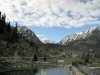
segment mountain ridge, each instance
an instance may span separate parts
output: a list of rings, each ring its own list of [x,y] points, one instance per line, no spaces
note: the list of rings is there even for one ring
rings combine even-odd
[[[85,31],[80,32],[72,34],[73,35],[68,35],[62,39],[59,43],[59,44],[64,45],[70,43],[72,41],[80,39],[84,39],[92,34],[92,31],[98,28],[99,27],[92,27],[90,28]]]

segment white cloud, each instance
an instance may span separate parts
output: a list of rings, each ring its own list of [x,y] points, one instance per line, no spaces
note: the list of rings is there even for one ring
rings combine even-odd
[[[64,27],[68,28],[73,27],[78,27],[88,24],[86,23],[100,24],[100,23],[97,22],[100,21],[100,19],[98,20],[95,19],[100,15],[100,0],[0,0],[0,11],[5,12],[7,16],[8,19],[13,22],[13,21],[17,21],[21,24],[30,26],[29,25],[41,26],[48,27]],[[67,12],[70,11],[69,13]],[[96,18],[93,18],[94,17]]]

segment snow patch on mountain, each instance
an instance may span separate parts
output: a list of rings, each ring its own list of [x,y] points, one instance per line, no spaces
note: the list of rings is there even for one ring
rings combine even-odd
[[[41,39],[42,43],[46,44],[47,43],[51,43],[55,44],[56,42],[49,39],[49,38],[46,37]]]

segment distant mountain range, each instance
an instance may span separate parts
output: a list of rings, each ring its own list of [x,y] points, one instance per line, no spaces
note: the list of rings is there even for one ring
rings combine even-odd
[[[36,44],[43,44],[41,45],[46,44],[50,45],[53,44],[57,44],[66,46],[66,49],[70,49],[69,48],[73,50],[82,50],[87,49],[85,50],[93,48],[91,49],[97,49],[98,48],[99,50],[100,46],[100,28],[96,27],[92,27],[88,29],[85,31],[77,33],[70,35],[67,36],[58,43],[56,43],[56,42],[49,39],[45,39],[40,41],[40,40],[33,31],[28,28],[29,27],[23,26],[18,28],[18,32],[21,33],[24,38],[34,42]]]
[[[45,39],[40,41],[40,39],[36,36],[35,33],[28,28],[28,27],[23,26],[19,28],[19,33],[21,33],[23,37],[24,36],[26,39],[33,41],[35,44],[42,44],[43,45],[43,44],[48,44],[48,48],[50,48],[52,44],[52,50],[53,48],[56,49],[57,48],[57,46],[59,46],[59,45],[64,45],[64,47],[66,47],[67,50],[70,49],[70,50],[80,50],[81,51],[81,50],[97,49],[98,50],[100,49],[100,28],[97,27],[92,27],[88,29],[86,31],[80,32],[79,33],[75,33],[76,34],[68,35],[68,36],[66,36],[65,38],[61,40],[59,43],[56,43],[53,41],[49,39]],[[53,46],[53,44],[59,44],[59,45],[56,45],[56,48],[54,48],[55,46]],[[63,47],[60,48],[63,50]],[[50,46],[49,46],[50,45]]]

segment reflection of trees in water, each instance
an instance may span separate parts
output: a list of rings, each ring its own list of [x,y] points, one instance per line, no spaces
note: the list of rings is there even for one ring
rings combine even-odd
[[[34,74],[38,73],[39,69],[38,68],[34,68],[32,72],[33,72],[33,75],[36,75]]]
[[[33,70],[27,71],[13,71],[5,72],[1,72],[0,75],[36,75],[36,72],[37,74],[39,70],[37,69],[39,68],[34,68]]]
[[[40,70],[42,71],[40,72],[41,74],[39,75],[47,75],[47,74],[45,70],[47,69],[44,68]]]
[[[41,67],[43,68],[39,67],[35,67],[31,70],[27,70],[21,71],[12,71],[8,72],[0,73],[0,75],[69,75],[69,72],[67,72],[63,69],[59,68],[53,68]]]

